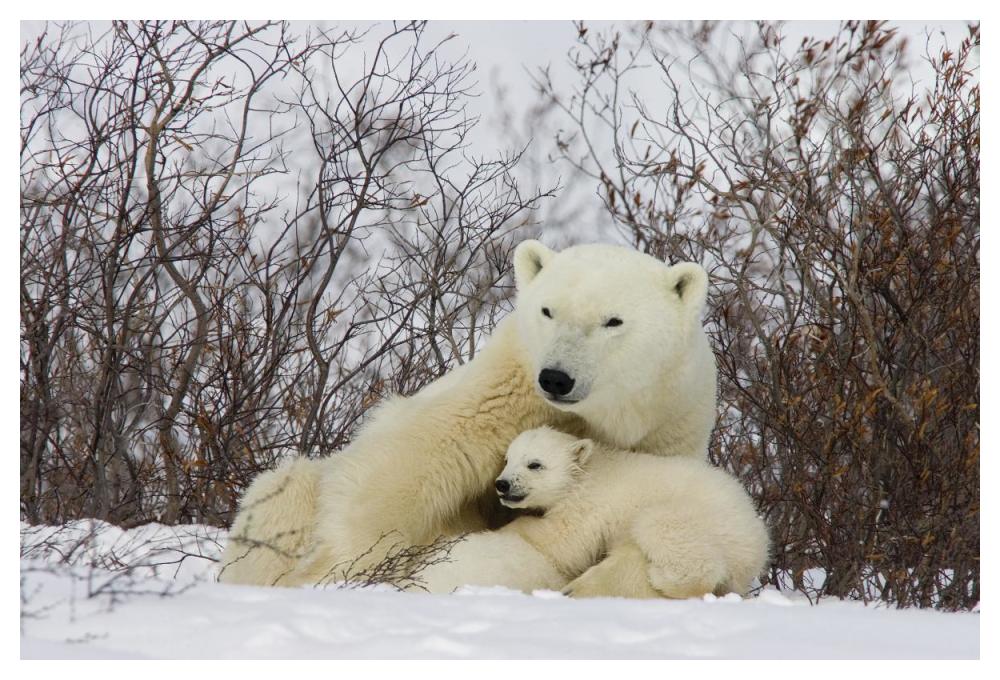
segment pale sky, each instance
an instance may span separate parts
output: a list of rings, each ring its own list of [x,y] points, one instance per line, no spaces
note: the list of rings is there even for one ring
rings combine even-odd
[[[545,65],[551,65],[554,73],[566,65],[567,51],[576,44],[577,32],[571,21],[438,21],[429,23],[428,32],[431,37],[442,38],[451,33],[458,34],[458,42],[469,50],[469,56],[478,63],[481,82],[495,75],[509,87],[512,102],[529,101],[532,95],[530,83],[524,70],[534,71]],[[901,34],[911,36],[911,49],[918,53],[928,32],[938,45],[942,36],[951,44],[956,44],[967,36],[967,22],[959,21],[915,22],[889,22],[899,28]],[[804,36],[825,37],[836,32],[839,21],[790,21],[785,24],[786,45],[797,45]],[[585,22],[592,31],[614,26],[616,22]],[[483,110],[489,110],[491,92],[484,86]]]
[[[520,130],[519,136],[499,128],[496,109],[502,105],[517,118],[538,100],[528,75],[550,65],[556,82],[568,95],[578,79],[568,65],[567,54],[577,43],[577,31],[572,21],[431,21],[424,37],[426,45],[437,42],[452,34],[458,36],[449,42],[444,54],[457,59],[465,52],[477,64],[476,79],[480,96],[468,103],[468,113],[482,117],[482,123],[468,139],[469,149],[474,155],[491,157],[520,143],[527,143],[530,134],[532,144],[524,166],[534,159],[537,175],[526,180],[549,186],[561,179],[565,187],[560,193],[559,202],[549,202],[543,213],[552,210],[565,212],[568,206],[582,213],[584,222],[601,218],[602,210],[591,182],[565,182],[570,170],[558,164],[546,164],[546,157],[553,149],[554,129]],[[928,39],[935,48],[945,41],[954,46],[968,35],[966,21],[889,22],[899,27],[900,33],[909,36],[913,66],[910,77],[925,82],[933,73],[920,57]],[[806,35],[822,39],[836,33],[839,21],[792,21],[786,23],[783,31],[786,47],[796,47]],[[630,82],[648,103],[658,106],[665,93],[658,71],[651,69]],[[21,23],[21,44],[35,38],[43,28],[43,22],[31,21]],[[327,20],[321,23],[326,28],[370,27],[373,22]],[[616,22],[586,22],[592,34],[615,26]],[[719,34],[725,37],[730,32],[742,32],[749,22],[733,23]],[[503,83],[507,93],[502,102],[497,101],[493,82]],[[109,22],[93,22],[92,29],[98,34],[109,28]],[[296,21],[291,23],[295,31],[304,31],[312,22]],[[386,28],[375,27],[371,39],[384,35]],[[356,50],[350,58],[361,59],[362,51]],[[573,129],[572,123],[566,120],[565,129]],[[598,233],[605,230],[592,224]]]

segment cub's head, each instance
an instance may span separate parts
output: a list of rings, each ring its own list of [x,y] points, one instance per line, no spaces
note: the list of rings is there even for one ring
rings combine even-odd
[[[621,404],[622,396],[639,394],[657,384],[658,377],[690,360],[690,348],[696,334],[703,333],[700,319],[707,293],[707,272],[697,263],[682,263],[671,266],[630,248],[607,245],[580,245],[556,253],[537,241],[530,240],[520,243],[514,253],[518,328],[538,393],[557,409],[585,415],[605,412]]]
[[[593,442],[588,439],[579,439],[546,427],[524,431],[514,439],[507,451],[505,468],[494,483],[502,505],[513,508],[547,510],[560,501],[575,485],[585,463],[593,451]]]

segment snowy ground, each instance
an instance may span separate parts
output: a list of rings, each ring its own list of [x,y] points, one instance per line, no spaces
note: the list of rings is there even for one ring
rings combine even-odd
[[[979,615],[866,607],[858,603],[827,601],[813,607],[807,600],[770,590],[746,601],[734,596],[683,601],[574,600],[546,591],[529,596],[498,589],[468,589],[449,596],[399,593],[387,588],[361,590],[253,588],[214,583],[214,562],[225,534],[212,528],[147,526],[127,532],[94,522],[79,522],[62,528],[22,526],[21,594],[21,658],[525,658],[979,658]]]

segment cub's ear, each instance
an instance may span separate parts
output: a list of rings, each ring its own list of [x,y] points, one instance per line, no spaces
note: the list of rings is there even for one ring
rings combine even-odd
[[[586,464],[594,450],[594,442],[589,439],[581,439],[573,443],[573,455],[578,465],[582,466]]]
[[[708,280],[707,273],[701,265],[691,262],[682,262],[667,268],[667,282],[669,293],[676,296],[683,306],[699,319],[706,301]]]
[[[533,280],[547,263],[551,260],[555,253],[537,240],[525,240],[516,247],[514,253],[514,269],[516,289],[521,290]]]

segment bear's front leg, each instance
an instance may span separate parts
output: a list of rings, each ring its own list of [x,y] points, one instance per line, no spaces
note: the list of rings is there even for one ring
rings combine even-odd
[[[502,451],[498,444],[492,449],[460,444],[446,437],[443,426],[432,431],[437,436],[421,438],[404,435],[409,418],[401,418],[402,425],[371,428],[345,452],[332,459],[322,479],[318,502],[315,541],[309,556],[301,560],[287,580],[290,584],[318,584],[366,577],[386,559],[414,546],[427,545],[442,537],[485,527],[483,520],[476,521],[476,501],[489,486],[502,463]],[[395,406],[379,414],[383,419],[398,410]]]
[[[602,561],[588,569],[564,588],[562,592],[575,598],[608,597],[618,597],[640,599],[658,598],[663,596],[651,586],[648,575],[649,564],[638,545],[628,540],[613,547]]]

